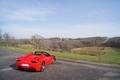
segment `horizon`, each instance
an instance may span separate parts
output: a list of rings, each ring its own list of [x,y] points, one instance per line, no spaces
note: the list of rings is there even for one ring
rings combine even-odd
[[[72,0],[62,0],[58,1],[54,0],[44,0],[46,1],[40,0],[35,0],[37,1],[31,0],[0,0],[0,29],[1,29],[3,33],[8,32],[9,32],[9,34],[17,39],[26,38],[31,38],[32,35],[38,34],[43,37],[46,38],[58,37],[63,38],[83,38],[100,36],[101,37],[106,37],[110,38],[120,36],[120,8],[120,1],[118,0]]]
[[[103,36],[99,36],[87,37],[80,37],[74,38],[66,37],[68,38],[64,37],[49,37],[47,38],[43,36],[40,36],[44,39],[52,39],[56,38],[65,39],[82,39],[93,38],[97,38],[97,37],[110,39],[113,38],[120,38],[120,36],[109,37]],[[16,39],[31,39],[31,37],[29,38],[16,38],[13,36],[11,37],[14,37]]]

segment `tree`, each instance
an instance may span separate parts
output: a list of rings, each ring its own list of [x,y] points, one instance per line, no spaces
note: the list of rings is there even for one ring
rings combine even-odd
[[[7,48],[10,44],[11,36],[9,33],[4,33],[3,36],[5,40],[6,46]]]
[[[103,44],[106,46],[113,47],[120,47],[120,37],[113,37],[115,38],[111,38]]]
[[[2,30],[0,28],[0,46],[2,42]]]
[[[52,50],[52,41],[48,39],[43,39],[42,43],[43,45],[42,44],[42,49],[47,50],[53,51]]]
[[[36,49],[40,49],[42,45],[43,37],[37,34],[33,35],[31,38],[31,42],[34,46]]]
[[[10,46],[13,46],[18,47],[19,43],[19,41],[14,38],[16,37],[11,37],[10,42]]]

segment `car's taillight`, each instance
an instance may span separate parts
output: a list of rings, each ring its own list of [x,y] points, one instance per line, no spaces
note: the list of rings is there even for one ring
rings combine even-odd
[[[36,60],[32,60],[31,62],[34,63],[38,63],[40,61]]]
[[[16,61],[20,62],[21,61],[18,57],[16,60]]]

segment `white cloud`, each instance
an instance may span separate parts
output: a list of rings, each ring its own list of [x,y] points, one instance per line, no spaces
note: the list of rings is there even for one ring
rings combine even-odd
[[[37,4],[31,4],[27,2],[24,4],[20,3],[22,2],[18,3],[19,1],[15,3],[12,4],[11,2],[10,4],[8,3],[3,1],[3,2],[0,6],[0,15],[1,19],[0,20],[8,21],[6,20],[10,21],[14,20],[23,21],[30,21],[41,20],[39,21],[47,19],[48,16],[55,13],[55,8],[53,8],[49,6],[50,7],[41,6],[39,2],[39,4],[35,3]]]
[[[46,15],[47,17],[50,13],[51,14],[55,12],[48,9],[35,9],[29,8],[25,8],[23,9],[11,11],[12,12],[8,14],[5,16],[12,20],[26,20],[30,21],[39,20],[44,20],[45,17],[46,19]]]
[[[96,17],[105,17],[109,15],[110,14],[106,11],[102,10],[90,10],[92,11],[88,11],[83,14],[83,16],[87,18]]]

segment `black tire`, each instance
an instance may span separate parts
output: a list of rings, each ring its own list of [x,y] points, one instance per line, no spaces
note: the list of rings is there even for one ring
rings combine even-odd
[[[22,70],[22,68],[18,67],[17,70]]]
[[[43,72],[45,68],[45,63],[43,61],[42,64],[40,67],[41,67],[40,72]]]
[[[53,65],[55,63],[56,59],[54,56],[52,63]]]

